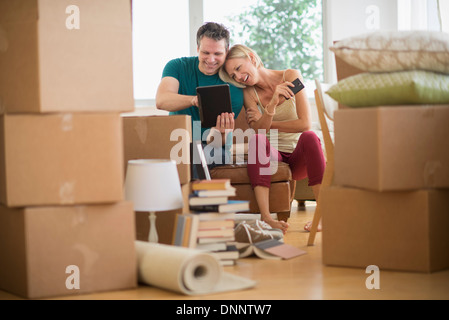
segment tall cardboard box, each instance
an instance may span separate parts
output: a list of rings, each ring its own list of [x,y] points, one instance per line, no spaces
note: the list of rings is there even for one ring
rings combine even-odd
[[[425,272],[431,272],[449,268],[449,201],[449,189],[441,190],[424,190],[397,192],[379,192],[333,186],[334,187],[323,188],[320,194],[322,215],[323,233],[322,237],[323,249],[323,263],[328,265],[365,268],[370,265],[376,265],[382,270],[391,270]]]
[[[131,202],[120,202],[114,204],[102,205],[11,208],[0,205],[0,288],[26,298],[39,298],[135,288],[137,284],[137,272],[135,246],[134,212]]]
[[[334,181],[335,185],[360,188],[379,191],[410,190],[426,188],[449,188],[449,144],[447,138],[449,134],[449,105],[430,105],[428,106],[406,106],[384,107],[339,110],[335,112],[335,174]]]
[[[180,181],[181,185],[189,183],[191,179],[190,164],[190,145],[192,132],[191,121],[191,117],[182,115],[172,115],[168,116],[123,116],[124,162],[125,168],[129,160],[138,159],[170,159],[176,161]]]
[[[0,202],[10,207],[46,205],[65,205],[116,202],[123,200],[123,147],[122,124],[119,113],[62,113],[60,114],[6,114],[0,116]]]
[[[126,112],[134,110],[133,90],[131,13],[130,0],[0,0],[0,113],[30,112],[37,113],[53,112],[106,111]]]

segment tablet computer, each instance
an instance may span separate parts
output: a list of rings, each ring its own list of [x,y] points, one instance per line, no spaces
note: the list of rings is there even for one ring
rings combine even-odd
[[[230,88],[228,84],[221,84],[223,85],[218,85],[199,87],[196,88],[198,99],[199,109],[201,124],[203,128],[208,128],[216,126],[217,116],[224,112],[232,113],[232,108],[230,92]]]

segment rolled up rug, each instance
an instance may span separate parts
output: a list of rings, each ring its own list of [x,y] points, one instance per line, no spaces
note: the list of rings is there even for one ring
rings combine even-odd
[[[198,250],[181,247],[139,241],[135,241],[136,246],[139,282],[164,289],[187,295],[200,295],[248,289],[256,286],[256,281],[224,272],[219,260],[211,254],[203,252]]]

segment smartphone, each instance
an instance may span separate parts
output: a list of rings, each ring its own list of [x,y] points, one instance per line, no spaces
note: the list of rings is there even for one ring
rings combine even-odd
[[[290,89],[294,92],[292,93],[295,94],[302,90],[305,86],[304,85],[300,80],[298,77],[297,79],[296,79],[292,82],[295,86],[292,88]]]

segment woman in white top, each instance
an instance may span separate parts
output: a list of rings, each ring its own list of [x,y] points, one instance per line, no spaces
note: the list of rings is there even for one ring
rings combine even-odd
[[[265,68],[259,56],[251,49],[242,45],[235,45],[229,51],[225,63],[219,73],[222,80],[244,88],[244,105],[249,126],[257,132],[251,138],[249,144],[248,172],[261,213],[262,220],[274,228],[279,228],[285,233],[288,227],[287,222],[271,219],[269,207],[269,194],[273,165],[272,160],[289,163],[294,181],[307,177],[317,200],[325,167],[325,161],[320,140],[313,131],[309,131],[311,126],[309,102],[304,89],[295,94],[291,91],[293,81],[298,78],[302,79],[299,71],[291,69],[278,71]],[[310,227],[310,222],[304,227],[307,231]],[[276,130],[269,133],[270,129]]]

